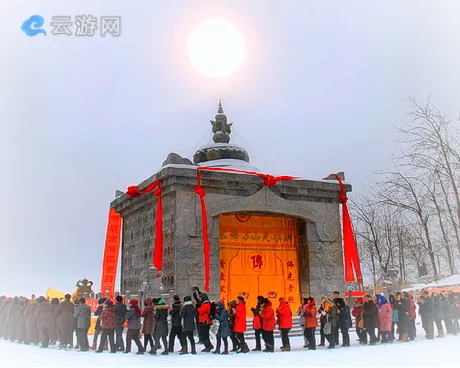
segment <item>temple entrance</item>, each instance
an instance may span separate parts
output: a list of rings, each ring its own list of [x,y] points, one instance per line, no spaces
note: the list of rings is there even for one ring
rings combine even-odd
[[[297,220],[285,217],[240,214],[220,215],[220,298],[225,304],[241,295],[245,296],[248,307],[256,306],[258,294],[270,298],[276,307],[279,297],[285,297],[290,303],[298,303],[300,299],[299,264],[299,232]]]

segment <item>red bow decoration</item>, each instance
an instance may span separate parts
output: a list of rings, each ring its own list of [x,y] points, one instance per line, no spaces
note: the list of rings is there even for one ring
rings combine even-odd
[[[340,188],[340,200],[342,205],[343,237],[344,269],[346,282],[355,282],[355,276],[356,274],[356,279],[359,284],[363,284],[363,281],[358,251],[355,237],[347,205],[348,199],[346,193],[345,188],[341,179],[337,174],[332,174],[327,177],[327,179],[334,178],[338,181]]]
[[[204,198],[206,194],[204,189],[201,185],[201,171],[216,171],[254,175],[262,178],[265,186],[275,186],[278,181],[287,180],[293,180],[298,177],[292,176],[274,176],[266,174],[257,173],[257,172],[241,170],[229,168],[221,168],[199,167],[197,170],[197,185],[193,191],[199,195],[202,215],[202,224],[203,246],[205,275],[204,286],[205,291],[209,292],[210,288],[210,247],[208,233],[208,225],[206,204]]]
[[[158,179],[142,190],[135,186],[128,186],[126,193],[128,197],[132,199],[139,195],[140,195],[152,192],[157,198],[157,205],[155,229],[155,238],[154,243],[153,262],[154,266],[160,271],[162,270],[163,258],[163,241],[162,200],[162,189],[160,185],[160,180]]]

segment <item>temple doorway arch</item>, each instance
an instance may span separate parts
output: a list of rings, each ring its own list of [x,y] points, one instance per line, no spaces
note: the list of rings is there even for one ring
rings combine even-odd
[[[247,214],[223,214],[219,216],[220,242],[220,297],[223,302],[227,303],[240,295],[245,296],[248,306],[256,306],[258,294],[267,297],[276,303],[280,297],[284,297],[291,303],[298,303],[301,295],[300,285],[299,262],[299,220],[281,215]]]

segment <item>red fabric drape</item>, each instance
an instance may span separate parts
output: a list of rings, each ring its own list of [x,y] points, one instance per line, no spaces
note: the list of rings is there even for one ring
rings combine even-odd
[[[355,282],[355,274],[357,282],[363,285],[363,281],[358,251],[353,229],[352,224],[347,205],[347,198],[344,186],[340,177],[335,174],[329,175],[333,177],[339,182],[340,190],[340,199],[342,206],[343,236],[344,250],[343,248],[344,258],[344,270],[346,282]]]
[[[154,246],[153,259],[152,261],[154,266],[160,271],[162,270],[163,260],[163,225],[162,202],[162,190],[160,184],[160,180],[156,180],[148,186],[143,190],[141,190],[135,186],[128,186],[126,193],[130,199],[135,198],[136,196],[151,192],[157,197],[157,209],[156,213],[155,234]]]
[[[199,184],[195,189],[195,193],[199,194],[201,207],[202,221],[203,244],[204,264],[205,275],[204,286],[204,290],[209,292],[210,288],[210,247],[208,235],[208,231],[207,212],[206,206],[204,198],[206,194],[204,188]]]
[[[114,297],[116,276],[118,265],[122,221],[120,215],[112,207],[109,211],[107,229],[104,252],[102,269],[101,290],[102,294],[109,290],[110,298]]]
[[[156,224],[156,229],[154,247],[153,263],[156,268],[160,271],[162,270],[163,260],[163,231],[162,216],[163,218],[162,209],[162,189],[158,183],[158,187],[155,189],[154,194],[157,198]]]
[[[201,171],[215,171],[245,174],[259,176],[263,181],[265,186],[275,186],[278,181],[295,179],[298,177],[292,176],[275,176],[249,171],[227,168],[221,168],[199,167],[197,170],[197,185],[195,188],[195,193],[199,194],[201,207],[202,221],[203,249],[203,253],[205,273],[204,288],[208,293],[210,289],[210,247],[208,233],[208,225],[206,204],[204,198],[206,194],[204,189],[201,185]]]

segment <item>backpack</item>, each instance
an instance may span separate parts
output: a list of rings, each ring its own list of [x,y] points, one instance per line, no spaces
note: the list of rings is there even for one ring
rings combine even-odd
[[[210,315],[209,313],[211,320],[212,320],[216,319],[216,304],[215,302],[211,302],[210,305]]]

